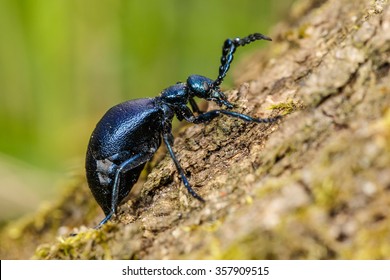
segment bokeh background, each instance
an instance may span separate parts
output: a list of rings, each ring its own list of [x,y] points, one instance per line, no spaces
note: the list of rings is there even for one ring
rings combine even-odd
[[[4,221],[35,209],[42,200],[50,200],[74,170],[83,170],[85,151],[89,137],[96,123],[108,108],[122,101],[142,97],[155,97],[163,89],[179,81],[184,81],[189,74],[200,74],[216,79],[222,44],[225,39],[257,32],[268,34],[272,25],[286,15],[293,0],[278,1],[266,0],[223,0],[218,1],[200,0],[167,0],[163,1],[105,0],[0,0],[0,222]],[[251,45],[245,48],[245,52],[237,52],[236,61],[260,47]],[[223,86],[229,87],[229,76]]]

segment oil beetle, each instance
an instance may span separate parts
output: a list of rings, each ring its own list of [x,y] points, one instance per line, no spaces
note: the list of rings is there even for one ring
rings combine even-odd
[[[280,117],[270,118],[255,118],[239,113],[230,111],[233,107],[219,87],[227,73],[232,62],[234,53],[237,48],[258,40],[272,40],[263,34],[255,33],[243,38],[228,39],[224,42],[222,51],[221,64],[218,77],[214,80],[198,75],[190,75],[185,83],[180,82],[163,90],[159,97],[132,100],[124,102],[109,109],[96,126],[91,136],[86,155],[86,170],[87,180],[91,191],[96,200],[103,210],[106,216],[99,224],[97,228],[104,224],[114,215],[119,204],[129,193],[131,189],[138,179],[140,174],[146,163],[151,160],[163,140],[174,163],[185,187],[192,196],[200,201],[204,202],[203,198],[194,191],[188,181],[185,174],[178,161],[172,148],[174,140],[172,133],[172,120],[175,114],[179,121],[185,120],[195,124],[208,122],[222,114],[240,119],[247,122],[268,123],[276,121]],[[227,108],[205,112],[200,111],[195,101],[194,97],[216,102],[220,106]],[[191,105],[192,110],[188,107],[187,102]]]

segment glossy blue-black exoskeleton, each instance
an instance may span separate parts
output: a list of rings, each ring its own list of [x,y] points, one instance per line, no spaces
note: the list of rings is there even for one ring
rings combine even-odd
[[[172,149],[173,143],[173,137],[171,131],[172,118],[176,115],[179,121],[184,120],[193,123],[202,123],[207,122],[222,114],[241,119],[248,122],[267,123],[275,121],[279,118],[255,118],[239,113],[230,111],[233,107],[219,87],[227,73],[233,59],[233,55],[237,47],[245,45],[257,40],[271,40],[270,37],[256,33],[243,38],[228,39],[224,42],[218,78],[214,80],[198,75],[190,75],[185,83],[178,83],[162,91],[160,96],[154,98],[130,100],[110,108],[98,123],[90,139],[86,156],[86,173],[89,186],[96,200],[103,210],[106,216],[100,223],[98,227],[107,222],[116,211],[118,204],[126,197],[137,180],[144,166],[153,156],[159,147],[162,140],[165,144],[184,185],[192,196],[200,201],[205,201],[192,188]],[[227,109],[214,110],[207,112],[201,112],[195,102],[194,97],[216,102],[219,106],[223,106]],[[193,110],[187,106],[188,102]]]

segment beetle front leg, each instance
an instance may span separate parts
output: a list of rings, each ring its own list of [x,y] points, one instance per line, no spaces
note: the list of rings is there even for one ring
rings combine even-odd
[[[208,122],[222,114],[232,117],[238,118],[243,120],[247,122],[264,123],[271,123],[276,121],[281,118],[281,116],[277,116],[272,118],[256,118],[243,114],[226,110],[213,110],[199,115],[194,118],[192,122],[197,124],[200,123]]]

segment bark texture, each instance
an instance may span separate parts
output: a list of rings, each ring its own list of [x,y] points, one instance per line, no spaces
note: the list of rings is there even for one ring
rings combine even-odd
[[[291,13],[291,18],[275,27],[272,43],[268,44],[265,51],[254,54],[236,73],[237,89],[227,93],[230,101],[236,104],[241,112],[261,117],[285,114],[284,118],[276,124],[264,125],[248,124],[224,116],[205,125],[193,125],[182,128],[176,136],[175,150],[195,189],[208,202],[204,205],[190,197],[182,185],[170,157],[165,156],[139,184],[139,190],[120,209],[117,219],[97,231],[89,228],[102,218],[91,204],[91,196],[83,179],[79,179],[60,202],[32,217],[6,227],[2,233],[2,258],[69,259],[197,259],[390,259],[390,10],[387,0],[347,0],[308,1],[303,0],[296,3]],[[78,232],[77,236],[68,236],[69,232]],[[24,248],[18,254],[14,248]],[[88,227],[71,228],[83,224]]]

